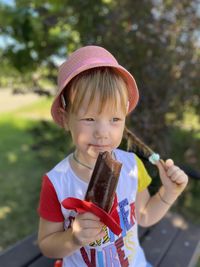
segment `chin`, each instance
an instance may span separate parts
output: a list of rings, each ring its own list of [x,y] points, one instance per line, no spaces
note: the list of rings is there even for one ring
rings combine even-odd
[[[90,157],[96,160],[100,152],[104,152],[103,151],[95,150],[90,150],[88,154],[89,154]]]
[[[95,158],[97,158],[99,154],[99,153],[103,153],[103,152],[107,151],[111,153],[112,151],[112,149],[110,148],[94,148],[96,149],[92,149],[90,152],[90,155]]]

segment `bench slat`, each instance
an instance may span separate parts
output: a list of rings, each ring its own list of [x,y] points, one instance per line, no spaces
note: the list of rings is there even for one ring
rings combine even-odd
[[[149,231],[149,229],[148,228],[140,227],[139,225],[138,230],[138,235],[140,240],[143,240],[146,234],[147,235]]]
[[[31,264],[26,267],[54,267],[54,264],[56,260],[54,259],[50,259],[43,256],[41,257],[35,261]]]
[[[161,265],[159,265],[161,261],[167,252],[169,248],[178,234],[180,230],[171,223],[172,217],[172,215],[168,215],[157,224],[154,226],[152,226],[147,236],[145,236],[143,240],[142,239],[141,244],[145,252],[146,257],[148,261],[156,267]],[[172,266],[174,267],[174,265],[170,265]],[[169,264],[168,267],[170,266]]]
[[[199,226],[196,226],[187,222],[181,217],[176,214],[168,213],[159,223],[149,228],[139,228],[139,236],[141,244],[144,249],[147,259],[155,267],[167,267],[171,266],[176,267],[194,267],[200,254],[200,231]],[[55,259],[49,259],[43,256],[42,255],[37,245],[37,235],[36,233],[26,238],[0,254],[0,266],[5,267],[54,267]]]
[[[0,266],[5,267],[12,267],[10,266],[17,267],[25,267],[29,263],[41,256],[41,253],[37,245],[37,237],[36,233],[32,235],[16,243],[16,244],[0,254]]]
[[[177,237],[171,245],[169,249],[167,254],[165,256],[160,265],[162,267],[169,267],[167,266],[180,267],[187,266],[192,267],[196,266],[196,263],[200,254],[200,232],[199,228],[194,225],[188,224],[190,223],[185,223],[182,228]],[[178,264],[176,261],[178,258]]]

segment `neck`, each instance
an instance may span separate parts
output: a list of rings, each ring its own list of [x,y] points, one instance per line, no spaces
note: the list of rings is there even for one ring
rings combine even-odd
[[[80,160],[79,159],[76,154],[76,151],[74,151],[72,155],[73,155],[73,160],[77,163],[75,164],[79,164],[78,165],[90,170],[91,171],[95,170],[94,169],[94,166],[89,165],[85,163]],[[116,159],[116,157],[113,151],[112,150],[111,154],[114,159]]]
[[[81,166],[90,170],[93,170],[94,168],[94,166],[91,166],[79,160],[75,152],[73,154],[73,158],[75,162]]]

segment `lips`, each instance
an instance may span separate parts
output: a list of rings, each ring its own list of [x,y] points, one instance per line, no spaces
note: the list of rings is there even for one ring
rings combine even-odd
[[[110,145],[102,145],[90,144],[90,146],[94,146],[93,147],[101,149],[101,148],[104,149],[102,148],[106,149],[104,148],[110,148]]]
[[[90,144],[91,149],[99,153],[100,152],[105,152],[106,151],[111,152],[112,150],[111,145],[104,145]]]

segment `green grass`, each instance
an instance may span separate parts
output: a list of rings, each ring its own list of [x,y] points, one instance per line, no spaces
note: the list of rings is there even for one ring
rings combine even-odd
[[[37,229],[37,215],[36,211],[38,200],[42,175],[48,170],[48,164],[43,165],[32,147],[35,141],[29,130],[37,125],[37,122],[29,119],[21,118],[15,115],[7,114],[0,119],[0,140],[1,138],[0,149],[1,153],[0,158],[0,182],[1,186],[0,203],[0,227],[1,231],[0,244],[1,248],[4,248]]]
[[[41,97],[41,99],[35,102],[30,105],[22,107],[16,110],[15,115],[16,116],[22,118],[26,118],[30,120],[31,119],[35,120],[39,120],[42,118],[47,120],[51,119],[50,111],[51,101],[52,103],[52,98]]]
[[[66,134],[59,129],[60,128],[48,121],[50,117],[49,113],[50,99],[42,99],[28,106],[18,109],[11,113],[3,113],[0,117],[0,179],[1,190],[0,199],[0,227],[1,231],[0,242],[0,251],[31,233],[37,230],[38,221],[37,208],[42,177],[44,173],[54,166],[64,155],[67,147],[71,148],[66,137],[66,147],[63,144]],[[55,142],[59,143],[60,137],[62,133],[62,145],[56,144],[55,147]],[[47,119],[46,123],[40,119]]]
[[[44,168],[40,163],[31,150],[31,145],[33,144],[33,140],[30,134],[27,134],[26,129],[34,124],[31,121],[23,119],[19,119],[7,115],[0,119],[0,136],[1,140],[0,147],[1,154],[0,155],[0,182],[1,186],[0,203],[0,230],[1,228],[0,247],[2,249],[28,234],[32,232],[33,228],[36,228],[37,221],[35,220],[36,216],[36,205],[38,198],[39,186],[42,174],[44,172]]]

